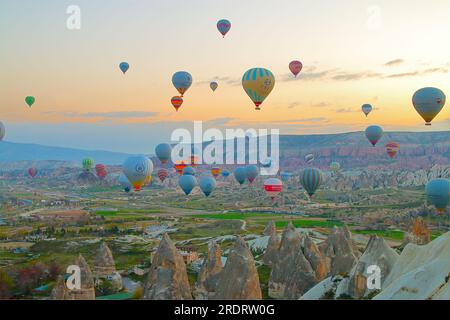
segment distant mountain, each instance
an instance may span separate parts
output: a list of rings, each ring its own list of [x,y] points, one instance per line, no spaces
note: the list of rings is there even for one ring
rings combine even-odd
[[[1,141],[0,144],[0,162],[5,162],[7,163],[21,161],[60,161],[81,164],[82,159],[88,157],[95,159],[95,163],[102,163],[110,165],[115,165],[122,164],[129,155],[125,153],[112,152],[106,151],[94,151],[59,147],[45,146],[34,144],[26,144]]]

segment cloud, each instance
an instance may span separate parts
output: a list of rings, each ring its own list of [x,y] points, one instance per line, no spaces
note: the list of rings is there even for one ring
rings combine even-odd
[[[290,119],[274,121],[271,123],[285,123],[283,124],[292,123],[307,123],[314,122],[312,123],[327,122],[328,120],[328,119],[324,117],[313,117],[313,118],[295,119]]]
[[[79,117],[88,118],[114,118],[112,119],[121,118],[144,118],[153,117],[159,114],[156,112],[134,111],[123,111],[121,112],[92,112],[80,114],[78,114]]]
[[[349,113],[358,112],[358,111],[351,108],[341,108],[334,111],[337,113]]]
[[[384,66],[396,66],[401,64],[405,61],[402,59],[396,59],[389,61],[384,64]]]
[[[235,78],[227,76],[219,77],[220,76],[216,76],[208,80],[206,80],[195,82],[196,85],[208,85],[213,81],[214,81],[218,82],[219,86],[222,84],[226,84],[232,86],[242,85],[241,84],[241,79],[239,78]]]
[[[340,72],[336,75],[332,77],[333,80],[342,81],[361,80],[359,79],[367,78],[382,77],[382,74],[369,71],[364,71],[366,72],[350,73],[344,72]]]
[[[388,75],[383,78],[397,78],[406,77],[415,76],[419,74],[418,70],[413,72],[409,72],[393,74]]]
[[[310,105],[313,107],[325,107],[330,106],[330,103],[323,101],[316,103]]]
[[[297,101],[298,102],[293,102],[289,104],[287,108],[291,109],[301,105],[301,103]]]

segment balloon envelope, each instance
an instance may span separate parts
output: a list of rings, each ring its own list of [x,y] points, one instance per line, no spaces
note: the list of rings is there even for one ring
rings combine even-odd
[[[181,175],[179,179],[179,185],[186,195],[189,195],[190,193],[197,184],[197,182],[196,178],[192,175]]]
[[[173,98],[172,96],[171,102],[176,111],[178,111],[178,110],[181,106],[183,102],[183,101],[182,97],[178,96],[174,96]]]
[[[28,169],[28,173],[30,177],[34,178],[37,174],[37,169],[34,167],[32,167]]]
[[[97,177],[101,178],[99,179],[104,179],[107,175],[107,173],[106,166],[102,164],[97,164],[95,167]]]
[[[383,132],[382,128],[379,126],[374,125],[366,128],[365,134],[367,138],[374,147],[376,147],[375,146],[382,136]]]
[[[155,153],[158,158],[161,162],[163,164],[165,164],[171,157],[171,155],[172,149],[170,145],[166,143],[161,143],[163,144],[158,144],[155,149]]]
[[[27,96],[25,99],[26,104],[30,107],[34,104],[35,101],[35,97],[31,96]]]
[[[275,82],[275,78],[273,74],[269,70],[262,68],[253,68],[244,73],[242,80],[242,85],[245,91],[252,101],[254,102],[256,110],[260,110],[260,106],[267,97],[271,92],[274,87]]]
[[[5,135],[5,128],[4,124],[0,121],[0,141],[3,140],[3,139]]]
[[[121,62],[119,65],[120,70],[123,72],[124,75],[128,70],[129,68],[129,64],[126,62]]]
[[[393,159],[398,151],[399,149],[399,145],[395,142],[388,142],[390,143],[386,144],[386,151],[390,158]]]
[[[118,180],[119,184],[123,187],[126,192],[128,192],[130,191],[132,186],[128,179],[125,175],[124,173],[121,173]]]
[[[189,88],[192,84],[192,77],[188,72],[184,71],[180,71],[175,73],[172,77],[172,82],[174,86],[178,91],[181,94],[182,98],[184,94]]]
[[[322,181],[322,174],[320,170],[315,168],[306,168],[308,169],[304,169],[301,175],[301,183],[302,185],[305,189],[310,197],[312,196],[320,185]]]
[[[228,170],[222,170],[221,175],[222,173],[222,176],[226,178],[227,177],[231,174],[230,173]]]
[[[305,155],[305,162],[308,164],[312,164],[312,163],[314,160],[314,155],[310,153],[310,154]]]
[[[210,85],[210,89],[211,87],[212,91],[215,91],[218,87],[218,83],[216,82],[211,82]]]
[[[412,100],[415,109],[425,121],[425,125],[431,125],[431,121],[434,119],[444,106],[446,101],[446,97],[444,93],[439,89],[430,87],[420,89],[414,93]]]
[[[361,108],[363,113],[367,116],[372,110],[372,106],[369,104],[363,104]]]
[[[274,200],[278,193],[279,194],[282,190],[282,181],[276,178],[270,178],[264,181],[264,189],[269,196]]]
[[[218,167],[212,167],[211,169],[211,173],[214,178],[217,178],[221,173],[221,169]]]
[[[280,174],[282,180],[285,181],[289,179],[290,175],[290,173],[282,171]]]
[[[294,74],[295,77],[299,74],[302,69],[303,65],[302,64],[300,61],[295,60],[290,62],[289,67],[290,71]]]
[[[204,176],[200,178],[199,184],[200,188],[205,195],[207,198],[215,188],[216,187],[216,183],[215,179],[209,176]]]
[[[94,160],[90,158],[86,158],[82,160],[82,166],[85,171],[89,171],[93,168],[94,164]]]
[[[123,171],[125,175],[128,179],[137,192],[139,191],[143,185],[149,182],[149,178],[153,170],[153,164],[151,160],[144,156],[133,156],[128,158],[127,158],[123,165]]]
[[[224,19],[217,21],[217,28],[224,38],[227,33],[228,33],[231,28],[231,22],[228,20]]]
[[[165,182],[164,181],[167,177],[169,174],[168,170],[164,168],[160,168],[162,169],[159,169],[157,173],[158,177],[159,178],[161,182]]]
[[[193,176],[195,175],[195,171],[193,167],[192,166],[188,166],[184,168],[182,173],[184,174],[182,175],[193,175]]]
[[[234,172],[235,179],[236,179],[238,183],[242,185],[245,181],[247,177],[247,175],[245,167],[239,167],[235,169]]]
[[[174,166],[178,174],[181,175],[183,174],[183,170],[186,166],[187,168],[187,164],[183,163],[185,162],[179,162],[181,163],[176,163]]]
[[[249,165],[245,167],[246,171],[247,178],[250,183],[252,183],[258,175],[258,167],[255,165]]]
[[[446,179],[438,178],[440,179],[434,179],[428,182],[425,189],[426,189],[427,202],[435,206],[438,212],[442,213],[449,204],[450,190],[450,180]]]

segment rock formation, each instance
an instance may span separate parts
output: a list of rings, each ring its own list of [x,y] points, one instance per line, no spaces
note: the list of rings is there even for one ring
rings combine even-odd
[[[221,256],[222,252],[220,246],[213,241],[212,240],[209,244],[208,254],[203,263],[200,271],[198,277],[196,285],[195,292],[196,299],[202,300],[207,299],[215,293],[217,286],[218,276],[222,269],[222,265]]]
[[[375,289],[367,289],[367,279],[369,275],[367,271],[369,266],[379,266],[381,273],[380,281],[382,286],[384,280],[387,278],[399,256],[396,251],[389,247],[385,240],[375,235],[372,235],[363,254],[359,259],[356,265],[352,268],[346,281],[342,281],[337,289],[337,293],[336,296],[344,294],[353,298],[358,299],[365,297]]]
[[[450,261],[449,257],[450,247],[450,232],[447,232],[426,245],[416,245],[411,243],[407,244],[388,276],[383,283],[381,292],[373,298],[376,300],[417,300],[440,299],[448,300],[450,296]]]
[[[192,299],[192,297],[185,264],[182,257],[179,253],[167,234],[164,234],[153,259],[147,282],[144,289],[143,299],[152,300],[187,300]]]
[[[408,232],[404,234],[404,238],[403,245],[406,245],[407,243],[411,243],[419,245],[424,245],[430,242],[430,232],[427,225],[421,217],[417,217],[413,222]]]
[[[276,227],[274,221],[270,221],[265,228],[263,232],[263,235],[267,236],[271,236],[275,231],[276,234]]]
[[[302,244],[304,254],[307,260],[310,262],[311,266],[315,273],[316,277],[319,281],[323,279],[328,275],[330,267],[329,262],[313,241],[309,237],[308,235],[305,235],[302,240],[303,240],[303,246]]]
[[[252,254],[244,240],[239,235],[235,241],[234,245],[229,254],[225,266],[219,276],[216,292],[213,298],[215,299],[232,300],[255,300],[262,299],[262,294],[260,286],[259,277]]]
[[[263,263],[268,266],[272,266],[276,261],[278,256],[278,251],[280,244],[280,240],[278,235],[277,234],[275,226],[272,221],[268,226],[267,225],[265,232],[271,232],[265,235],[269,237],[268,244],[265,251],[263,258]]]
[[[81,289],[68,289],[62,277],[59,277],[56,285],[51,294],[51,298],[57,300],[95,300],[94,278],[90,269],[84,257],[80,254],[76,260],[74,264],[80,267],[81,275]]]
[[[291,222],[290,222],[283,232],[278,253],[278,258],[272,268],[269,281],[269,296],[278,299],[298,299],[305,292],[317,283],[316,273],[302,251],[300,234],[295,229]]]
[[[329,259],[330,271],[331,276],[348,273],[356,262],[360,254],[352,240],[350,231],[347,226],[340,228],[334,228],[333,231],[324,242],[319,245],[320,251]]]
[[[100,285],[104,281],[108,281],[112,287],[113,291],[117,292],[121,290],[123,286],[121,275],[116,271],[114,259],[111,251],[105,242],[102,242],[94,262],[93,275],[94,273],[95,281],[96,285]]]

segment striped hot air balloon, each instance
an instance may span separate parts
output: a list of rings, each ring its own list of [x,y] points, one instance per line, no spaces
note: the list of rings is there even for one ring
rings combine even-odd
[[[320,185],[322,181],[322,174],[320,170],[316,168],[306,168],[308,169],[304,169],[301,175],[301,183],[304,188],[307,192],[310,197],[314,195],[315,192]]]
[[[171,102],[176,111],[180,108],[183,103],[183,98],[180,96],[174,96],[173,98],[172,96]]]
[[[305,155],[305,157],[304,158],[306,163],[308,164],[312,164],[312,163],[314,160],[314,155],[310,153],[310,154]]]
[[[106,166],[102,164],[97,164],[95,167],[97,177],[101,178],[99,179],[104,179],[107,175],[107,173]]]
[[[165,182],[163,181],[168,177],[169,173],[167,169],[163,168],[162,168],[158,170],[157,175],[161,182]]]
[[[393,159],[398,151],[399,149],[399,145],[395,142],[388,142],[390,143],[386,144],[386,151],[390,158]]]
[[[183,174],[183,169],[188,166],[187,165],[184,161],[182,161],[180,162],[175,164],[174,166],[178,174],[181,175]]]
[[[221,173],[221,169],[218,167],[212,167],[211,169],[211,173],[213,177],[217,179],[217,178]]]
[[[85,171],[88,172],[93,168],[94,164],[94,160],[90,158],[86,158],[82,160],[82,166]]]
[[[276,197],[282,190],[282,181],[277,178],[270,178],[264,181],[264,189],[267,194],[271,197],[272,201],[274,201]]]
[[[264,68],[252,68],[244,73],[242,80],[242,85],[245,91],[252,101],[254,102],[256,110],[260,110],[260,106],[270,93],[273,89],[275,84],[275,78],[272,72]]]
[[[231,28],[231,23],[229,20],[225,19],[222,19],[217,22],[217,28],[224,38],[227,33],[228,33]]]

